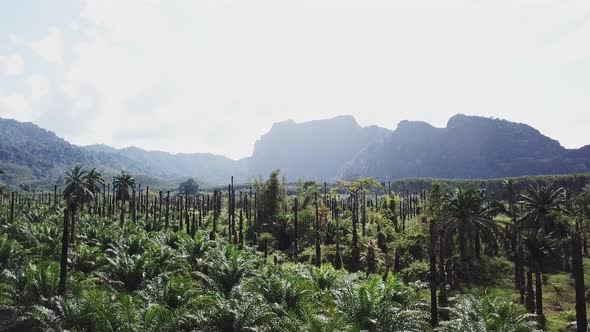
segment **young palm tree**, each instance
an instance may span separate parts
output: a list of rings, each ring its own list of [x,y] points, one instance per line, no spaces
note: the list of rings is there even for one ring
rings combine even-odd
[[[66,184],[63,192],[63,196],[67,204],[70,215],[70,242],[73,242],[75,238],[75,228],[78,210],[86,203],[90,202],[93,198],[94,194],[92,189],[89,185],[87,178],[87,172],[80,165],[76,165],[70,172],[66,173],[66,179],[65,177]]]
[[[406,292],[402,283],[390,274],[384,282],[380,276],[375,275],[361,283],[355,284],[345,281],[341,287],[333,292],[336,305],[354,327],[352,331],[428,331],[428,312],[424,310],[424,305],[420,303],[413,303],[409,300],[411,292]]]
[[[473,331],[524,332],[540,332],[539,326],[534,320],[534,315],[530,314],[521,314],[516,306],[513,302],[499,297],[493,294],[487,294],[482,298],[477,298],[472,295],[466,295],[455,297],[451,309],[451,319],[447,321],[443,321],[435,331],[440,332]]]
[[[131,188],[135,188],[135,178],[130,174],[124,171],[123,170],[120,174],[114,177],[113,186],[117,188],[118,191],[118,195],[122,202],[121,204],[120,221],[120,226],[123,227],[124,223],[127,197],[129,197]]]

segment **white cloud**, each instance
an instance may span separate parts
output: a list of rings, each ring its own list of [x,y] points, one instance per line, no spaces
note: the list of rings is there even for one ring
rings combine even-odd
[[[402,119],[426,120],[441,127],[455,113],[480,114],[529,123],[571,147],[590,142],[590,135],[583,126],[590,121],[590,75],[590,43],[589,4],[584,0],[566,2],[513,1],[429,0],[404,1],[376,0],[362,2],[347,0],[158,1],[154,0],[84,0],[84,9],[68,31],[76,34],[75,42],[66,46],[73,56],[73,62],[64,64],[55,86],[45,87],[43,79],[30,83],[33,97],[49,93],[61,96],[52,102],[50,115],[38,115],[48,124],[58,118],[62,107],[65,118],[84,122],[85,129],[63,135],[78,144],[105,143],[118,146],[133,145],[176,152],[214,152],[236,157],[249,156],[256,139],[278,121],[289,119],[303,121],[351,113],[364,125],[377,124],[391,129]],[[54,26],[40,41],[24,43],[52,63],[63,62],[62,30]],[[15,44],[24,44],[13,36]]]
[[[14,93],[4,93],[0,90],[0,117],[7,118],[15,119],[19,121],[32,121],[32,111],[31,106],[25,97],[21,95]]]
[[[49,94],[50,87],[50,83],[49,79],[45,76],[40,74],[34,74],[27,77],[27,82],[31,91],[31,99],[36,100]]]
[[[23,71],[24,66],[24,62],[19,55],[12,55],[4,56],[0,55],[0,75],[11,76],[15,76],[21,74]]]
[[[10,37],[13,44],[22,47],[27,47],[29,48],[48,63],[62,64],[63,58],[63,43],[60,28],[52,26],[48,29],[47,34],[37,41],[24,41],[14,34]]]

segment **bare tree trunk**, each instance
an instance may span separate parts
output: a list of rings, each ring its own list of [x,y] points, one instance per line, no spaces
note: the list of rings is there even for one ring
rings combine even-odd
[[[60,276],[58,288],[58,295],[64,295],[66,291],[67,267],[67,262],[69,246],[69,215],[70,211],[66,208],[63,212],[64,213],[63,218],[62,248],[60,263]]]

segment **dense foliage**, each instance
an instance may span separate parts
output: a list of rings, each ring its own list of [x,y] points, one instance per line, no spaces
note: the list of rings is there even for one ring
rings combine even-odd
[[[577,323],[582,331],[587,323],[586,313],[584,255],[588,255],[587,236],[590,217],[590,194],[584,190],[573,194],[551,184],[538,183],[518,190],[513,180],[505,181],[501,194],[493,196],[473,187],[444,188],[436,183],[427,191],[395,194],[380,186],[374,179],[360,179],[331,185],[299,181],[291,195],[279,171],[254,182],[251,190],[236,190],[232,180],[227,189],[193,193],[154,191],[140,185],[130,173],[121,172],[108,184],[97,170],[75,167],[64,175],[64,186],[52,192],[3,194],[0,204],[0,329],[23,331],[49,330],[90,331],[508,331],[564,330]],[[547,296],[558,293],[546,281],[555,276],[567,278],[575,298],[565,305],[577,311],[557,317]]]

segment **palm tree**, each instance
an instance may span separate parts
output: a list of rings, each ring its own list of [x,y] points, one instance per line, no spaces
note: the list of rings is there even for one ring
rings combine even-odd
[[[131,188],[135,188],[135,178],[130,174],[124,171],[123,170],[120,174],[114,177],[113,186],[117,188],[118,192],[118,195],[122,202],[121,206],[120,219],[120,226],[123,227],[124,223],[126,203],[126,198],[130,196],[129,191]]]
[[[442,226],[449,234],[454,231],[458,231],[460,256],[463,261],[468,257],[467,248],[468,236],[473,235],[472,239],[475,253],[478,258],[480,250],[480,235],[488,235],[487,238],[493,238],[498,229],[489,216],[489,210],[483,206],[483,198],[480,192],[473,189],[464,190],[460,187],[455,194],[445,207]]]
[[[520,219],[521,227],[528,227],[530,230],[524,240],[524,245],[528,251],[530,268],[534,270],[536,282],[536,309],[537,313],[543,321],[542,302],[542,291],[541,278],[542,262],[545,256],[552,250],[556,249],[557,243],[553,238],[553,235],[559,235],[563,233],[551,216],[552,213],[562,213],[566,212],[563,207],[566,202],[565,192],[564,188],[554,188],[552,184],[544,185],[538,183],[535,185],[530,185],[520,196],[519,204],[521,205],[523,213]],[[564,252],[568,249],[564,247]]]
[[[520,201],[517,203],[521,204],[523,210],[523,214],[521,218],[527,226],[538,228],[542,227],[547,235],[548,234],[554,231],[556,226],[554,222],[549,216],[551,212],[564,212],[562,206],[565,202],[565,191],[563,187],[555,188],[551,185],[545,185],[537,184],[535,185],[530,185],[520,196]]]
[[[541,325],[544,321],[542,295],[543,294],[542,287],[542,265],[544,258],[548,256],[557,246],[557,242],[553,237],[553,233],[546,234],[543,229],[539,229],[535,230],[530,230],[524,233],[523,234],[524,243],[528,256],[529,269],[532,269],[535,275],[535,312],[539,317]]]
[[[535,315],[527,314],[520,314],[516,306],[513,302],[499,297],[493,294],[487,294],[482,298],[477,298],[472,295],[465,295],[454,298],[453,305],[450,309],[451,319],[447,321],[443,321],[435,331],[440,332],[472,331],[527,332],[540,332],[538,324],[533,319]]]
[[[364,282],[356,284],[345,281],[343,286],[333,292],[336,305],[355,328],[351,330],[376,331],[424,331],[428,329],[428,312],[424,310],[424,304],[415,304],[409,301],[410,293],[405,292],[403,284],[390,273],[385,281],[378,275],[371,276]]]
[[[505,215],[511,219],[512,223],[506,227],[509,237],[511,237],[511,244],[514,257],[514,277],[515,285],[519,291],[520,295],[520,300],[524,305],[525,283],[523,262],[524,256],[521,235],[524,226],[522,221],[520,218],[520,210],[517,204],[518,202],[518,196],[515,191],[514,187],[515,183],[514,179],[508,179],[503,181],[504,190],[502,195],[508,206],[501,204],[496,204],[495,209],[498,212]]]
[[[66,179],[65,177],[66,185],[63,192],[63,196],[67,204],[70,215],[70,242],[73,242],[75,238],[75,228],[77,216],[77,213],[80,207],[92,200],[94,194],[92,189],[89,185],[87,178],[87,172],[80,165],[76,165],[70,172],[66,173]]]
[[[86,181],[89,188],[92,192],[94,195],[95,199],[94,203],[95,203],[94,209],[95,208],[94,212],[96,213],[97,204],[96,200],[98,197],[98,193],[100,193],[100,188],[104,183],[103,175],[94,168],[90,170],[86,176]]]

